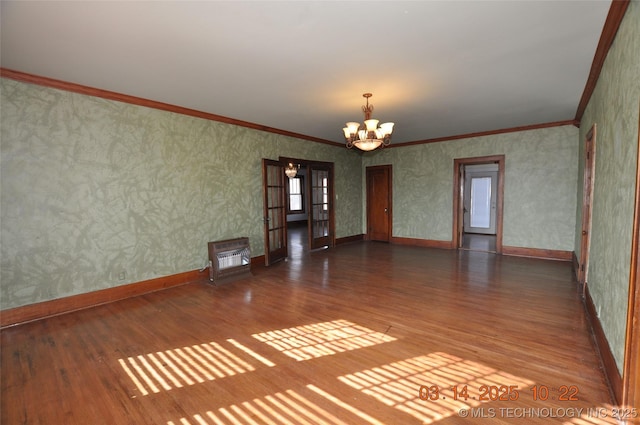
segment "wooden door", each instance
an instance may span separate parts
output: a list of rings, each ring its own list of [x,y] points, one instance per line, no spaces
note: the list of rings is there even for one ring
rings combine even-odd
[[[263,184],[263,208],[265,256],[265,265],[268,266],[287,257],[286,200],[286,193],[284,167],[280,162],[263,158],[262,162]]]
[[[328,165],[310,165],[308,169],[309,191],[309,240],[310,250],[333,245],[333,168]]]
[[[374,166],[366,168],[367,213],[367,239],[369,240],[390,242],[392,230],[392,169],[391,165],[384,165],[382,166]]]
[[[582,217],[581,233],[580,256],[577,278],[583,289],[584,290],[588,274],[588,267],[590,244],[592,200],[593,192],[593,182],[595,159],[595,149],[596,125],[594,124],[586,135],[585,146],[583,188]]]

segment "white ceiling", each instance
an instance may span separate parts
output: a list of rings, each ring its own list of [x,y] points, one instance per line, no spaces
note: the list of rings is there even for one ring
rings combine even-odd
[[[185,107],[341,143],[345,121],[362,121],[363,92],[373,92],[374,118],[397,123],[392,141],[398,143],[574,119],[611,1],[277,1],[43,1],[1,1],[1,67]]]

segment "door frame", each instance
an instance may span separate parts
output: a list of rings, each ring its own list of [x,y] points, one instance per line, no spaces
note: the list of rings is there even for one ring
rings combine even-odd
[[[365,170],[366,194],[366,229],[365,240],[371,240],[370,230],[369,226],[370,216],[369,216],[371,209],[369,191],[370,191],[369,178],[369,172],[386,169],[387,173],[387,203],[388,207],[387,212],[387,230],[388,238],[386,242],[391,242],[392,238],[393,218],[393,185],[392,164],[385,164],[387,165],[367,166]]]
[[[311,236],[312,228],[310,207],[311,199],[311,178],[310,171],[311,167],[327,168],[329,172],[329,191],[328,195],[329,211],[329,243],[328,248],[335,247],[335,187],[334,164],[333,162],[320,161],[289,157],[279,156],[278,161],[283,164],[293,163],[298,165],[307,169],[307,178],[305,182],[305,206],[308,215],[307,224],[307,229],[309,236],[309,244],[308,249],[312,251],[313,239]],[[286,222],[286,213],[285,220]]]
[[[630,407],[640,406],[640,257],[640,141],[640,115],[639,117],[636,168],[636,185],[632,241],[631,253],[627,321],[625,337],[625,350],[623,372],[622,405]]]
[[[592,216],[594,185],[595,160],[596,150],[596,141],[597,129],[596,124],[594,124],[587,133],[584,143],[585,150],[584,157],[583,188],[581,232],[580,251],[580,256],[576,273],[576,277],[584,295],[587,282],[590,246]]]
[[[463,210],[464,206],[464,166],[469,165],[476,165],[493,163],[498,164],[497,201],[496,204],[496,254],[502,254],[503,222],[504,190],[505,164],[505,155],[494,155],[490,156],[461,158],[454,159],[453,176],[453,212],[452,241],[451,245],[453,249],[461,249],[463,241],[462,235],[464,224],[464,214]]]

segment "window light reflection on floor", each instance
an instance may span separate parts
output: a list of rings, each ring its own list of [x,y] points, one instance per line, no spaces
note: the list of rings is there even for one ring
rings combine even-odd
[[[119,359],[121,367],[133,382],[141,395],[160,392],[222,378],[255,370],[254,366],[250,362],[254,359],[269,367],[276,365],[233,339],[227,339],[228,348],[218,343],[213,342],[178,348],[171,349],[159,352]]]
[[[534,382],[494,369],[478,363],[466,360],[444,353],[431,353],[431,354],[412,358],[338,377],[340,381],[388,405],[406,413],[428,424],[457,414],[460,409],[478,406],[480,402],[476,400],[478,388],[482,385],[493,386],[500,386],[507,382],[520,388],[532,385]],[[448,393],[434,401],[420,399],[418,395],[422,385],[435,386],[443,389],[468,385],[469,398],[455,400]]]
[[[425,424],[432,424],[445,419],[458,417],[460,409],[481,408],[484,402],[478,401],[478,390],[482,385],[498,387],[508,382],[523,391],[536,383],[485,365],[440,352],[406,359],[337,377],[338,381],[353,389],[373,398],[378,402],[411,416]],[[282,425],[320,425],[324,424],[339,425],[383,425],[387,423],[370,414],[379,409],[362,409],[371,403],[361,399],[357,408],[352,401],[360,397],[346,396],[342,389],[339,397],[310,383],[295,390],[289,389],[199,413],[175,421],[169,420],[166,425],[228,425],[251,424]],[[470,397],[466,400],[453,400],[449,393],[434,401],[422,400],[418,394],[422,385],[436,385],[443,389],[468,385]],[[593,409],[584,409],[585,414],[578,418],[571,418],[562,425],[612,425],[618,423],[612,419],[611,406],[599,409],[602,419],[593,418]]]
[[[167,425],[185,425],[194,423],[199,425],[210,424],[263,424],[274,425],[331,424],[342,424],[341,420],[326,410],[312,403],[292,390],[288,390],[261,398],[235,405],[220,408],[216,411],[207,411],[206,413],[193,415],[192,420],[183,417],[179,422],[168,421]]]
[[[295,360],[301,361],[367,347],[396,340],[396,339],[384,333],[378,332],[345,320],[337,320],[329,322],[324,322],[265,332],[252,335],[256,339],[267,344]]]
[[[229,406],[219,408],[215,411],[210,410],[202,414],[196,414],[189,418],[184,417],[177,421],[168,421],[166,425],[237,425],[241,424],[292,425],[351,425],[355,423],[373,425],[385,425],[385,424],[314,385],[308,385],[299,392],[291,390],[280,392]]]

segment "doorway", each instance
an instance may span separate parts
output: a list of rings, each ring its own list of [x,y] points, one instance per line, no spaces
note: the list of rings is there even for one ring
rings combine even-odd
[[[307,166],[301,166],[298,170],[296,175],[289,178],[285,178],[287,189],[286,195],[287,201],[287,211],[286,222],[288,239],[289,255],[289,259],[298,259],[303,257],[310,251],[308,235],[308,222],[309,218],[307,202],[308,194],[307,184],[308,180],[307,170]]]
[[[329,162],[312,161],[294,158],[279,157],[278,161],[263,159],[263,190],[265,218],[265,266],[291,256],[300,257],[315,249],[331,247],[335,246],[334,177],[334,164]],[[290,163],[295,164],[299,167],[295,182],[284,174],[284,167]]]
[[[464,173],[463,206],[463,218],[462,249],[495,252],[496,230],[496,213],[498,166],[494,163],[487,164],[463,165]]]
[[[504,184],[504,155],[458,159],[454,159],[454,167],[453,246],[457,249],[461,249],[499,253],[502,253],[502,219]]]
[[[590,243],[591,225],[591,212],[593,204],[593,184],[595,160],[596,125],[594,124],[588,132],[585,139],[585,147],[583,185],[582,217],[581,228],[580,257],[577,272],[577,278],[579,285],[582,287],[583,295],[585,290],[588,276],[588,270]]]

